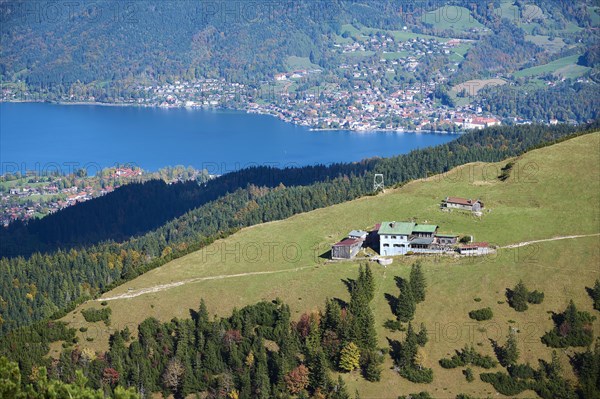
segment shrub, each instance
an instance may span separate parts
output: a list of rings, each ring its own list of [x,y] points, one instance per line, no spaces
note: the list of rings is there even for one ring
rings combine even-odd
[[[418,393],[413,393],[408,395],[400,396],[399,395],[398,399],[409,399],[407,398],[414,399],[433,399],[433,397],[427,392],[423,392],[425,391]]]
[[[532,304],[541,304],[544,298],[544,293],[536,290],[531,292],[530,292],[528,296],[528,302]]]
[[[84,332],[88,331],[88,328],[86,327],[83,327],[79,328],[79,331],[83,333]]]
[[[474,381],[474,377],[473,372],[471,368],[466,368],[463,372],[468,383]]]
[[[404,367],[399,370],[399,374],[410,381],[416,383],[431,383],[433,380],[433,373],[432,369],[428,368],[424,368],[420,369],[415,367]]]
[[[473,301],[477,302],[481,302],[482,299],[479,297],[477,297],[473,299],[475,300]]]
[[[508,370],[510,375],[515,378],[525,379],[529,379],[534,378],[535,374],[535,370],[528,364],[517,364],[519,365],[514,365],[509,367]]]
[[[109,308],[99,309],[101,310],[91,308],[89,309],[85,309],[81,311],[82,314],[85,320],[90,323],[102,321],[108,326],[110,322],[110,316],[113,311]]]
[[[488,369],[495,367],[497,363],[493,358],[477,353],[473,346],[465,346],[461,351],[457,351],[450,359],[441,359],[439,362],[441,367],[449,369],[463,366],[472,365]]]
[[[106,301],[102,301],[101,304],[101,306],[107,306],[108,304],[108,302]]]
[[[474,310],[469,312],[469,317],[472,319],[479,321],[489,320],[492,319],[493,315],[492,309],[488,307],[480,309],[476,310]]]
[[[405,330],[400,321],[398,320],[393,320],[389,319],[384,322],[383,326],[391,331],[403,331]]]
[[[509,396],[513,396],[518,394],[529,388],[527,383],[513,378],[509,375],[503,372],[499,372],[495,373],[482,373],[479,378],[484,382],[490,383],[496,390],[498,392],[504,395]]]

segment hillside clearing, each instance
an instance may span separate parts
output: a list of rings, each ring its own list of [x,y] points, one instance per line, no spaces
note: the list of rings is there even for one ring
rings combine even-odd
[[[590,287],[600,275],[600,213],[597,207],[600,199],[600,133],[594,133],[530,152],[516,159],[509,178],[504,183],[496,178],[507,162],[467,164],[443,174],[412,182],[374,197],[368,197],[242,230],[234,235],[147,273],[105,294],[101,300],[111,299],[112,316],[110,329],[100,323],[86,323],[81,314],[82,309],[102,307],[97,301],[86,302],[64,318],[73,328],[88,327],[88,331],[79,333],[81,346],[106,351],[110,332],[127,326],[134,332],[138,323],[151,316],[166,322],[174,317],[187,318],[203,297],[210,312],[222,316],[247,304],[278,298],[289,304],[296,320],[304,312],[321,309],[326,297],[348,300],[348,293],[342,280],[355,278],[359,262],[325,263],[330,246],[354,228],[368,228],[383,220],[412,220],[438,224],[441,232],[474,235],[476,241],[486,241],[505,248],[490,256],[468,258],[431,256],[421,257],[428,284],[427,298],[417,309],[415,324],[424,323],[429,333],[426,367],[434,368],[433,384],[419,385],[408,382],[391,369],[391,360],[387,357],[381,383],[368,383],[353,373],[343,375],[351,393],[357,388],[363,398],[395,398],[399,395],[427,390],[435,397],[453,397],[460,392],[484,398],[496,394],[493,388],[476,377],[474,383],[466,384],[460,369],[444,370],[437,362],[470,341],[481,353],[493,355],[489,339],[503,341],[510,326],[518,328],[521,361],[537,365],[537,358],[550,359],[551,352],[539,339],[552,325],[548,312],[562,311],[571,298],[583,310],[594,312],[584,287]],[[373,308],[381,347],[389,348],[387,338],[400,339],[403,333],[386,331],[382,323],[393,317],[384,294],[399,295],[394,276],[408,277],[409,267],[417,256],[396,257],[388,268],[372,265],[378,286]],[[545,292],[545,302],[523,313],[516,312],[506,304],[505,290],[521,279],[531,288]],[[487,210],[481,218],[460,212],[441,212],[439,201],[449,195],[482,199]],[[473,322],[467,312],[482,307],[491,307],[495,318],[486,322]],[[168,284],[177,284],[162,291],[155,291],[121,299],[114,298]],[[559,352],[565,370],[569,370],[568,350]],[[528,391],[518,397],[532,397],[534,392]],[[596,320],[593,330],[600,331],[600,321]]]

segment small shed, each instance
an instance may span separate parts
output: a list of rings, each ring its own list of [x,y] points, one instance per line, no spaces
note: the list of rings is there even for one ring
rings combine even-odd
[[[363,240],[354,238],[347,238],[333,245],[331,251],[331,259],[350,259],[354,258],[359,251],[362,246]]]
[[[350,238],[365,240],[366,238],[368,233],[366,231],[360,230],[352,230],[348,235],[349,239]]]
[[[480,242],[476,243],[472,243],[460,246],[458,250],[461,255],[481,255],[488,254],[490,251],[489,244],[486,242]]]

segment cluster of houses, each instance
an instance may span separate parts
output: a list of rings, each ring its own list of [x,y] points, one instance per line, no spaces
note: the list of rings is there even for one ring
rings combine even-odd
[[[452,254],[457,253],[461,255],[484,255],[492,252],[489,244],[485,242],[479,242],[459,243],[459,235],[439,233],[439,225],[429,224],[421,224],[413,222],[384,221],[379,223],[370,231],[354,230],[349,233],[346,238],[331,247],[331,259],[353,259],[363,247],[370,247],[377,251],[380,256],[392,256],[412,254]],[[476,212],[480,212],[484,205],[478,200],[471,200],[455,197],[447,197],[442,203],[442,208],[451,208]]]

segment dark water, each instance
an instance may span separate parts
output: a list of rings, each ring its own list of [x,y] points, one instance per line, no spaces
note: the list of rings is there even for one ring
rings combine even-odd
[[[84,167],[93,175],[98,168],[130,163],[148,170],[155,170],[165,166],[189,165],[220,174],[254,164],[271,164],[279,167],[310,164],[355,161],[374,156],[386,157],[408,152],[413,149],[441,144],[458,137],[454,135],[427,133],[394,133],[390,132],[360,133],[345,131],[311,131],[307,128],[286,123],[270,116],[227,111],[94,106],[90,105],[59,105],[35,103],[2,103],[0,107],[0,159],[3,173],[19,170],[44,170],[59,169],[63,171]]]

